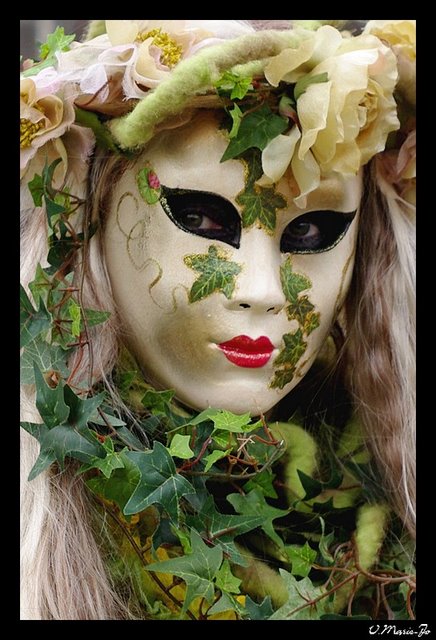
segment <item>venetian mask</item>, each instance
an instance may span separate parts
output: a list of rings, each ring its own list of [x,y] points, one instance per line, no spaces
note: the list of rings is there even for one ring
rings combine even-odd
[[[317,190],[309,194],[304,210],[294,205],[295,186],[291,175],[285,175],[276,185],[259,186],[256,181],[256,153],[247,153],[241,158],[220,162],[228,143],[227,133],[220,129],[216,115],[205,113],[183,127],[160,133],[114,187],[111,208],[104,232],[106,260],[114,296],[123,324],[123,337],[139,362],[145,378],[158,389],[174,389],[179,401],[199,411],[210,406],[253,415],[265,413],[298,384],[312,364],[327,337],[349,287],[356,244],[358,207],[361,197],[361,177],[336,175],[322,179]]]

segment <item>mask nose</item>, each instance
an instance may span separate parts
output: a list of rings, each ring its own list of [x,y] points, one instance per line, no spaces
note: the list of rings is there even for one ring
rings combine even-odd
[[[286,304],[286,300],[281,283],[280,276],[281,254],[275,239],[259,229],[253,229],[246,233],[241,246],[241,254],[238,258],[238,262],[242,265],[242,270],[237,278],[235,291],[231,299],[226,301],[226,307],[234,311],[249,311],[259,313],[278,314]]]

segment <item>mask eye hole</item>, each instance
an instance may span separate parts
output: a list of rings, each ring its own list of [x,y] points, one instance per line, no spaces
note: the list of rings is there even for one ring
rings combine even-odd
[[[289,223],[283,232],[280,243],[280,251],[287,253],[315,253],[328,251],[338,244],[344,236],[356,214],[356,211],[346,213],[327,210],[329,211],[319,211],[309,212],[296,218]]]
[[[165,212],[175,225],[186,232],[213,240],[222,241],[236,248],[240,247],[241,225],[241,220],[237,210],[231,202],[216,194],[209,192],[181,189],[173,189],[163,186],[160,202]]]

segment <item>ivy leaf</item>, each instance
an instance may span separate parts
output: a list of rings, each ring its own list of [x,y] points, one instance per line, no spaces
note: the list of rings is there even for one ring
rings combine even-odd
[[[65,384],[64,393],[64,397],[66,404],[70,407],[70,411],[68,419],[68,424],[80,431],[86,427],[87,423],[92,421],[92,417],[103,401],[105,396],[104,392],[83,400],[79,396],[75,394],[69,386]]]
[[[38,263],[36,268],[34,280],[28,284],[36,305],[42,299],[47,307],[48,303],[49,295],[52,294],[56,287],[46,270],[41,267],[40,263]]]
[[[262,620],[269,619],[274,612],[271,601],[271,596],[266,596],[262,602],[258,604],[252,600],[250,596],[246,596],[245,607],[246,613],[249,620]]]
[[[271,140],[284,131],[288,127],[287,120],[273,113],[268,105],[263,105],[258,109],[246,114],[243,118],[239,128],[238,135],[231,140],[221,159],[222,162],[238,156],[248,149],[254,147],[263,150]]]
[[[303,326],[303,330],[306,335],[308,335],[317,328],[319,327],[320,323],[320,315],[321,314],[312,312],[307,315]]]
[[[37,310],[34,308],[23,286],[20,283],[20,346],[24,347],[32,341],[37,335],[48,331],[51,326],[51,318],[42,300],[39,301],[39,309]]]
[[[59,346],[50,344],[43,339],[41,335],[37,335],[35,339],[28,343],[24,349],[20,359],[20,380],[22,384],[34,384],[34,363],[43,374],[49,371],[58,372],[61,377],[67,377],[69,373],[67,362],[69,351],[66,351]]]
[[[321,616],[330,613],[332,606],[327,597],[321,599],[314,604],[309,604],[319,597],[328,593],[321,587],[316,587],[312,584],[311,580],[307,577],[299,581],[292,575],[280,568],[280,574],[285,582],[289,597],[286,603],[271,615],[270,620],[319,620]]]
[[[260,228],[262,228],[270,234],[274,232],[276,224],[276,211],[287,206],[287,200],[272,187],[263,187],[253,183],[247,183],[245,190],[236,197],[236,202],[241,205],[242,209],[241,214],[243,227],[247,228],[257,223]]]
[[[238,415],[226,410],[219,410],[214,415],[210,415],[216,429],[237,433],[254,430],[259,427],[259,422],[253,425],[250,425],[251,420],[250,413]]]
[[[57,27],[54,33],[48,35],[46,43],[42,44],[40,48],[40,54],[42,61],[23,72],[22,76],[27,77],[38,74],[41,70],[55,65],[57,61],[56,55],[56,51],[67,51],[71,42],[75,39],[75,35],[65,36],[63,27]]]
[[[229,593],[240,594],[240,585],[242,580],[233,575],[229,561],[227,558],[225,558],[216,576],[216,585],[221,591]]]
[[[307,344],[304,340],[302,330],[298,329],[294,334],[284,334],[283,336],[284,346],[277,357],[274,361],[274,365],[284,365],[287,367],[291,368],[296,366],[301,357],[305,352]]]
[[[309,575],[312,565],[315,561],[317,554],[317,552],[311,548],[307,542],[303,546],[299,545],[287,545],[285,549],[288,556],[292,564],[292,575],[300,576],[304,578]]]
[[[34,376],[36,388],[36,406],[46,426],[50,429],[66,421],[69,415],[70,410],[64,400],[64,389],[61,382],[53,389],[47,385],[38,367],[34,364]]]
[[[289,255],[287,259],[281,266],[280,273],[282,287],[286,298],[292,305],[296,305],[298,300],[298,296],[301,292],[311,288],[311,281],[305,276],[294,272],[292,266],[292,261]]]
[[[317,480],[312,478],[299,469],[297,469],[297,472],[305,493],[303,500],[309,500],[319,495],[323,490],[323,486],[321,482]]]
[[[233,596],[227,593],[223,592],[221,596],[217,602],[210,607],[207,612],[208,617],[217,614],[225,612],[236,611],[239,613],[242,613],[244,609],[237,601]]]
[[[219,460],[225,457],[230,453],[231,449],[228,449],[224,451],[218,449],[213,451],[208,455],[203,458],[203,461],[207,463],[204,468],[204,472],[209,471],[214,464]]]
[[[186,594],[183,605],[182,612],[186,611],[193,600],[198,597],[203,598],[208,602],[212,602],[215,592],[213,581],[220,567],[223,556],[222,550],[218,547],[208,547],[203,541],[199,533],[192,528],[191,535],[191,543],[192,553],[181,557],[148,565],[144,569],[148,571],[163,573],[167,573],[182,578],[187,585]]]
[[[28,477],[28,481],[30,481],[36,477],[54,462],[56,461],[56,456],[52,450],[40,451],[39,455]],[[42,424],[26,422],[21,422],[20,425],[23,429],[39,441],[41,441],[44,434],[48,431],[48,427],[46,425]]]
[[[233,138],[237,136],[243,115],[243,113],[238,106],[235,104],[233,109],[228,112],[232,119],[232,127],[229,133],[229,138]]]
[[[71,333],[74,337],[79,337],[81,330],[81,309],[79,305],[75,301],[71,299],[68,308],[68,312],[71,320],[72,320],[70,329]]]
[[[137,486],[140,476],[139,470],[134,463],[130,461],[124,451],[119,453],[120,461],[124,464],[123,468],[116,468],[108,479],[102,475],[87,480],[86,484],[94,493],[103,497],[104,499],[115,502],[122,512]]]
[[[266,497],[275,498],[279,496],[274,488],[273,483],[275,476],[270,470],[265,470],[267,471],[263,471],[252,478],[244,485],[244,490],[247,492],[255,489],[259,491]]]
[[[237,513],[248,516],[259,516],[262,520],[261,528],[267,536],[282,549],[284,545],[283,541],[276,532],[273,525],[273,521],[277,518],[286,516],[289,511],[276,508],[269,505],[266,501],[264,496],[260,490],[256,489],[244,496],[238,493],[234,493],[227,496],[227,499],[234,508]]]
[[[193,457],[194,453],[190,447],[191,435],[184,435],[176,434],[171,441],[169,452],[172,457],[176,457],[182,459],[188,459]]]
[[[149,388],[141,400],[142,404],[148,409],[155,415],[166,414],[168,407],[173,397],[175,392],[173,390],[157,391]]]
[[[111,438],[107,437],[102,444],[106,454],[105,458],[94,457],[88,464],[84,465],[80,468],[79,473],[83,473],[93,468],[99,469],[107,479],[110,477],[115,469],[124,468],[124,463],[122,459],[122,453],[126,452],[128,448],[124,448],[121,452],[115,452],[113,442]]]
[[[219,95],[229,95],[231,100],[239,99],[243,99],[249,90],[252,89],[252,78],[248,76],[246,77],[235,74],[227,70],[215,84]]]
[[[323,83],[328,81],[328,72],[322,72],[324,73],[312,75],[308,74],[303,76],[295,85],[294,90],[294,97],[296,101],[306,90],[309,85],[319,83]]]
[[[42,60],[46,59],[50,56],[54,56],[57,51],[68,51],[70,47],[70,44],[74,41],[75,35],[65,35],[64,28],[58,26],[53,33],[49,34],[45,43],[41,45],[40,50],[40,57]]]
[[[233,542],[234,538],[262,525],[263,521],[262,516],[247,516],[223,514],[216,510],[213,498],[209,495],[198,514],[186,516],[186,521],[187,525],[194,528],[206,539],[212,543],[219,545],[233,563],[246,566],[247,562],[242,554],[238,550]]]
[[[34,178],[28,182],[28,188],[30,192],[35,206],[42,206],[42,201],[44,193],[44,187],[43,180],[41,175],[35,174]]]
[[[321,527],[321,538],[318,546],[321,557],[330,565],[334,563],[334,558],[329,549],[333,543],[335,538],[335,534],[333,530],[327,535],[325,535],[325,522],[323,518],[319,516]]]
[[[221,292],[230,300],[235,287],[235,277],[241,272],[241,266],[238,264],[229,260],[217,247],[211,245],[208,249],[208,254],[194,254],[185,256],[184,261],[187,266],[201,274],[193,284],[189,293],[189,302],[195,302],[215,292]]]
[[[111,315],[111,312],[98,310],[88,309],[84,309],[84,313],[85,317],[88,327],[96,326],[96,325],[104,323]],[[81,324],[81,330],[83,330],[83,318]]]
[[[48,466],[53,462],[57,461],[63,470],[65,457],[71,456],[83,462],[89,462],[95,456],[100,457],[104,457],[104,451],[99,442],[95,439],[93,443],[88,440],[79,432],[67,424],[58,425],[50,429],[44,424],[37,424],[22,422],[21,426],[38,440],[40,444],[40,451],[39,456],[30,473],[28,480],[32,480]]]
[[[177,471],[173,460],[168,450],[159,442],[155,440],[153,451],[145,452],[129,452],[125,455],[138,467],[141,478],[134,492],[124,510],[125,515],[132,515],[155,503],[160,503],[177,527],[180,514],[180,500],[184,495],[195,492],[194,487],[183,477]]]
[[[137,173],[136,179],[139,192],[144,201],[151,205],[157,203],[161,195],[161,188],[160,183],[154,170],[149,167],[144,167]]]

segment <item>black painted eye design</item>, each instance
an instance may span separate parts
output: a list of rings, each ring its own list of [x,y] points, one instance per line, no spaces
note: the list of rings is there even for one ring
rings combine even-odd
[[[160,201],[161,205],[168,216],[177,226],[186,232],[210,239],[224,242],[236,248],[240,247],[241,225],[241,220],[237,210],[232,203],[221,196],[210,192],[199,191],[184,189],[173,189],[163,186]]]
[[[335,247],[344,236],[348,228],[355,216],[356,211],[345,213],[327,210],[329,211],[321,211],[309,212],[296,218],[289,223],[283,232],[280,243],[280,249],[282,252],[299,254],[325,252]]]

